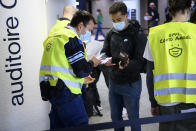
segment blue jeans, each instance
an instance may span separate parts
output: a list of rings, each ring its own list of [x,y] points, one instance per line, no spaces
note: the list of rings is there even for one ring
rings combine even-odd
[[[114,83],[114,81],[110,80],[109,87],[109,100],[111,112],[111,118],[113,122],[115,122],[123,120],[122,115],[122,111],[124,106],[126,107],[129,119],[138,119],[139,117],[139,102],[142,88],[141,87],[141,80],[131,83],[119,84]],[[135,125],[131,127],[132,130],[130,131],[141,131],[141,126],[139,125]],[[115,129],[115,131],[124,131],[124,127],[122,128]]]
[[[66,88],[64,89],[63,89],[59,95],[60,96],[55,96],[55,91],[53,88],[51,91],[52,97],[50,101],[51,105],[51,111],[49,115],[50,119],[50,129],[64,128],[68,127],[84,125],[88,125],[88,118],[84,105],[83,101],[82,96],[77,96],[73,94],[69,91],[70,90]]]
[[[95,40],[98,40],[99,31],[101,34],[101,36],[102,34],[105,39],[105,35],[102,30],[102,24],[98,24],[96,33]]]

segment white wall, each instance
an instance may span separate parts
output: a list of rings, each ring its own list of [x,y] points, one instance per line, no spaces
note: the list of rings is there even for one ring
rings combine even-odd
[[[140,0],[123,0],[123,1],[129,9],[136,9],[136,18],[140,23]]]
[[[8,0],[0,0],[0,57],[0,102],[0,131],[38,131],[45,130],[49,129],[49,119],[48,115],[50,107],[48,102],[43,102],[41,99],[39,84],[39,72],[42,54],[43,52],[43,41],[46,39],[48,30],[55,23],[57,18],[57,14],[61,15],[64,6],[68,4],[74,5],[75,4],[74,0]]]
[[[48,33],[49,31],[56,22],[59,16],[60,18],[62,17],[63,9],[66,5],[71,5],[75,7],[76,0],[47,0],[46,4],[47,20],[47,29]]]
[[[44,0],[0,0],[0,26],[0,81],[0,131],[27,131],[44,130],[49,129],[49,118],[48,120],[49,104],[41,100],[39,85],[39,73],[40,65],[42,54],[42,44],[46,36],[46,13],[45,4]],[[12,8],[8,8],[2,5],[10,6],[15,4]]]
[[[97,9],[101,9],[102,10],[103,18],[104,18],[103,27],[107,27],[111,28],[112,27],[112,23],[111,19],[109,15],[109,7],[115,2],[111,0],[93,0],[92,3],[92,13],[95,18],[97,17],[96,13]],[[106,33],[108,30],[102,30]]]
[[[167,0],[159,0],[158,3],[158,8],[160,19],[159,24],[163,24],[165,21],[166,20],[165,15],[165,9],[167,6]]]

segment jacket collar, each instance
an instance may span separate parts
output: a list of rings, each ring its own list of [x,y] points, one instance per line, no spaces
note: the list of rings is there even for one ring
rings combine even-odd
[[[59,18],[60,21],[67,20],[71,21],[67,18]]]

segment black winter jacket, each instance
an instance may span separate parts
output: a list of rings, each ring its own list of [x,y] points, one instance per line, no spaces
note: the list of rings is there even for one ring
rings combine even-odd
[[[130,24],[125,30],[119,32],[114,29],[114,28],[110,30],[108,34],[106,35],[106,39],[105,39],[103,48],[101,52],[101,53],[105,53],[108,57],[112,57],[112,62],[118,65],[112,67],[111,66],[110,75],[110,79],[114,81],[115,83],[120,84],[131,82],[134,82],[141,79],[140,73],[143,68],[145,61],[143,57],[143,55],[145,47],[147,41],[147,37],[146,36],[143,32],[139,31],[136,32],[134,26]],[[118,66],[119,59],[119,55],[120,51],[126,52],[129,56],[130,62],[126,68],[122,70],[120,70]]]

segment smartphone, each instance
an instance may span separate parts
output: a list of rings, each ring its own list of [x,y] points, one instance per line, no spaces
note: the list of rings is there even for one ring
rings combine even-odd
[[[107,58],[106,54],[104,53],[102,53],[98,56],[97,57],[99,60],[101,58],[103,60]]]
[[[111,59],[113,58],[111,57],[107,57],[107,58],[103,60],[100,64],[105,64]]]

